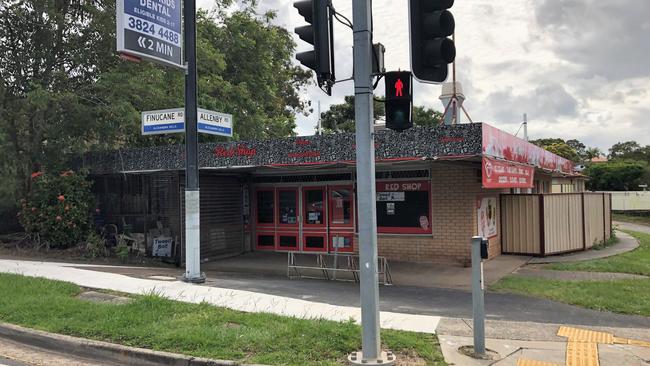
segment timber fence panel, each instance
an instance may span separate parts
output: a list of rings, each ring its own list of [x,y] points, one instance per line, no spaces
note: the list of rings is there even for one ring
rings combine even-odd
[[[581,194],[557,194],[557,195],[544,195],[544,206],[545,255],[554,254],[582,250],[584,245],[583,232],[582,201]]]
[[[607,213],[606,210],[603,210],[604,206],[603,194],[593,193],[585,193],[585,215],[586,225],[585,230],[587,238],[586,241],[586,248],[589,249],[594,245],[605,240],[605,217]]]
[[[540,201],[537,195],[501,195],[502,243],[502,252],[506,253],[527,254],[537,255],[541,254],[540,225]]]

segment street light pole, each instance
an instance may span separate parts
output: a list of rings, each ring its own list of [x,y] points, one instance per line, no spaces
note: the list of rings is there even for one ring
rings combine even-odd
[[[381,352],[378,302],[379,304],[377,245],[375,166],[373,106],[373,90],[371,76],[372,71],[371,16],[371,0],[353,0],[353,22],[354,44],[353,50],[355,101],[356,151],[357,189],[359,227],[360,298],[361,306],[362,352],[353,352],[348,358],[352,364],[365,365],[394,365],[394,355]]]
[[[185,128],[186,162],[185,177],[186,181],[185,188],[185,236],[186,258],[186,269],[183,277],[184,281],[194,283],[205,283],[205,277],[200,271],[200,207],[199,184],[198,149],[197,116],[197,74],[196,51],[196,0],[184,0],[185,37],[185,60],[187,68],[185,78]]]

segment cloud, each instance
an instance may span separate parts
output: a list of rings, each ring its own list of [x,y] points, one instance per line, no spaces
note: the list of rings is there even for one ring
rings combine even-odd
[[[570,94],[566,90],[562,85],[553,83],[540,85],[530,92],[523,94],[515,94],[513,89],[501,90],[490,94],[486,99],[486,103],[491,110],[493,115],[496,120],[504,124],[521,122],[523,113],[527,113],[532,118],[553,121],[565,117],[574,117],[578,115],[578,110],[579,102]]]
[[[583,66],[583,77],[602,76],[609,80],[621,80],[648,75],[648,57],[650,53],[650,43],[647,36],[650,31],[650,2],[645,0],[618,0],[614,1],[592,0],[543,0],[537,2],[535,8],[536,19],[541,31],[540,36],[550,43],[551,47],[558,57]]]

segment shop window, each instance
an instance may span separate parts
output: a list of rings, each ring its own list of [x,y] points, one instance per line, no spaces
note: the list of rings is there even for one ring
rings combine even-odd
[[[403,233],[422,234],[431,233],[430,184],[428,181],[398,181],[394,182],[381,182],[377,184],[377,200],[376,200],[378,233]]]
[[[325,235],[317,234],[308,234],[304,236],[304,243],[303,247],[304,251],[325,251],[326,247],[326,240]]]
[[[272,190],[258,190],[256,199],[257,209],[257,220],[258,224],[274,224],[274,194]]]
[[[352,195],[351,188],[334,187],[330,187],[330,224],[338,226],[344,225],[345,226],[350,226],[352,222]]]
[[[320,189],[305,189],[304,194],[305,205],[304,210],[305,214],[304,219],[304,223],[308,225],[319,225],[321,226],[325,224],[324,219],[324,190],[319,188]]]
[[[278,248],[281,250],[297,250],[298,248],[298,239],[296,235],[290,234],[278,234]]]
[[[272,233],[266,234],[262,234],[262,233],[257,235],[257,248],[260,249],[267,250],[271,250],[275,249],[275,237]]]
[[[278,195],[279,217],[279,223],[283,225],[297,225],[297,190],[279,190]]]

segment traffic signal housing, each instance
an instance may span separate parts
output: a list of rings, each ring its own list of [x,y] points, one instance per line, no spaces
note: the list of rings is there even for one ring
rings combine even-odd
[[[455,28],[455,19],[449,10],[453,5],[455,0],[409,0],[411,57],[411,68],[416,79],[423,82],[444,82],[448,75],[448,65],[454,62],[456,55],[456,50],[454,42],[448,38],[454,34]]]
[[[330,0],[307,0],[294,2],[294,7],[298,9],[299,14],[304,17],[309,25],[298,27],[294,29],[300,39],[314,46],[313,50],[308,51],[296,54],[296,57],[301,64],[315,71],[319,87],[325,91],[328,95],[331,95],[331,88],[335,81],[333,37],[333,19],[332,8],[330,5]]]
[[[386,128],[398,131],[402,131],[413,127],[412,116],[412,73],[409,71],[398,71],[396,72],[388,72],[384,74],[385,82],[385,94]]]

